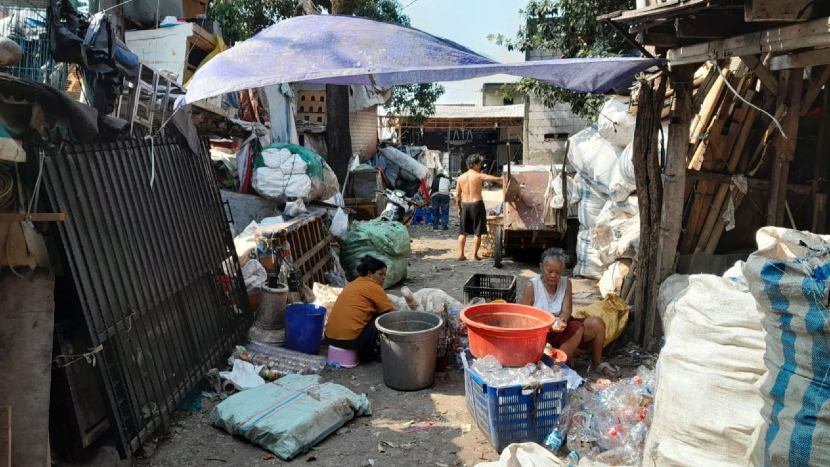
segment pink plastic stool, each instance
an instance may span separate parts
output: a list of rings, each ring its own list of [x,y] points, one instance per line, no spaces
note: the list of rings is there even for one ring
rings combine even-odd
[[[330,345],[329,347],[327,360],[331,362],[337,363],[344,368],[353,368],[359,365],[358,352],[355,350],[349,350]]]

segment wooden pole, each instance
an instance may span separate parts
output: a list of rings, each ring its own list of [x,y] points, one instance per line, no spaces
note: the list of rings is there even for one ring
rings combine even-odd
[[[776,141],[775,148],[776,158],[773,167],[772,189],[770,196],[767,218],[767,225],[782,226],[784,221],[785,205],[787,191],[786,187],[789,177],[789,166],[794,157],[798,134],[801,104],[802,100],[803,76],[803,68],[791,70],[785,70],[781,72],[781,84],[779,96],[783,96],[789,110],[782,123],[783,128],[787,138],[780,138]]]
[[[729,67],[728,65],[723,68],[723,74],[718,77],[703,102],[700,113],[696,115],[692,122],[692,131],[690,137],[690,143],[696,147],[700,140],[698,138],[702,135],[709,124],[717,108],[723,94],[725,87],[724,79],[729,76]]]
[[[821,234],[825,233],[826,229],[827,187],[826,177],[827,175],[827,159],[830,155],[828,150],[830,147],[830,91],[825,88],[822,94],[821,116],[821,120],[814,166],[813,199],[814,208],[813,212],[812,233]]]
[[[661,126],[660,117],[667,80],[666,75],[658,79],[660,84],[641,81],[638,99],[638,110],[636,122],[636,130],[633,146],[635,175],[640,211],[641,233],[637,261],[638,268],[633,315],[631,319],[632,335],[635,342],[643,342],[647,350],[655,348],[661,334],[659,313],[655,308],[658,286],[657,276],[659,265],[658,252],[660,240],[661,210],[663,195],[662,179],[657,136]]]
[[[738,134],[728,160],[726,169],[729,174],[734,173],[740,160],[744,154],[744,149],[751,130],[758,113],[756,109],[745,105],[742,109],[741,113],[736,112],[735,118],[739,118],[743,120],[738,122],[739,130]],[[708,243],[719,213],[729,191],[729,185],[724,184],[720,184],[717,189],[715,196],[702,229],[695,251],[702,251]],[[746,97],[751,103],[754,96],[754,91],[749,91]],[[736,123],[733,119],[733,126]]]
[[[679,66],[672,68],[673,78],[671,85],[676,91],[671,107],[671,118],[668,130],[667,155],[663,172],[663,193],[659,251],[659,264],[658,281],[662,283],[674,271],[678,244],[682,230],[684,194],[686,183],[686,156],[690,147],[689,136],[691,117],[691,89],[689,85],[694,76],[696,66]]]
[[[709,134],[705,141],[698,148],[695,156],[689,166],[690,168],[710,170],[718,169],[721,165],[720,161],[724,158],[723,154],[728,154],[732,144],[736,137],[736,131],[732,130],[726,136],[722,134],[725,126],[731,115],[735,98],[734,94],[730,91],[723,99],[714,119],[710,125]],[[680,250],[682,254],[692,253],[697,245],[699,236],[707,216],[708,209],[712,202],[716,185],[702,180],[697,184],[690,214]],[[731,79],[733,87],[742,90],[745,84],[744,76],[732,76]]]
[[[722,235],[725,230],[726,222],[723,215],[728,209],[728,202],[724,203],[719,213],[718,219],[708,243],[704,251],[708,254],[714,254],[716,248]],[[733,200],[733,205],[736,211],[740,206],[745,196],[747,196],[735,188],[729,195]]]

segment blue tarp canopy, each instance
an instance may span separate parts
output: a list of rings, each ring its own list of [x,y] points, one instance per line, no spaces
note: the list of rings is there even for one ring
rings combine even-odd
[[[637,73],[655,65],[659,60],[627,57],[548,60],[502,64],[457,44],[408,27],[358,17],[330,15],[307,15],[282,21],[262,31],[255,36],[219,54],[196,72],[187,90],[186,101],[190,103],[225,93],[281,83],[305,82],[350,85],[371,85],[383,87],[421,83],[464,80],[497,74],[505,74],[538,79],[556,86],[580,92],[605,92],[623,83]]]

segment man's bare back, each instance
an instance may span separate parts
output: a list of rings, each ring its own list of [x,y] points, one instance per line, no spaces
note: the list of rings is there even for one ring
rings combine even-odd
[[[458,203],[466,203],[482,201],[482,186],[484,182],[499,183],[503,183],[501,178],[481,173],[473,169],[461,174],[457,180],[457,185],[456,198]]]
[[[487,234],[486,221],[486,208],[483,202],[482,193],[482,186],[483,182],[503,183],[501,178],[480,173],[483,166],[483,160],[480,155],[474,154],[467,158],[468,170],[457,179],[456,201],[460,220],[459,251],[459,260],[466,260],[465,253],[466,235],[475,235],[474,252],[474,259],[479,260],[478,252],[480,247],[482,235]]]

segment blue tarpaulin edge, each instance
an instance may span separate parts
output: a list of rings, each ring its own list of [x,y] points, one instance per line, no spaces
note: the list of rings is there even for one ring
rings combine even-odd
[[[330,84],[388,86],[463,80],[499,74],[504,74],[537,79],[556,86],[579,92],[605,92],[623,83],[634,75],[659,63],[659,59],[630,57],[586,58],[532,61],[506,64],[500,63],[454,43],[405,26],[350,16],[312,15],[292,18],[273,25],[253,37],[220,54],[197,71],[187,90],[186,101],[190,103],[225,93],[282,83],[305,82]]]

